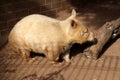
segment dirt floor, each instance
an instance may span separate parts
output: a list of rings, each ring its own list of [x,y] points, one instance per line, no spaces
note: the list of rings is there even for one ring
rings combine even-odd
[[[120,44],[120,39],[118,39],[114,44],[110,46],[100,58],[96,60],[90,59],[88,59],[80,53],[79,53],[71,58],[71,64],[63,62],[59,65],[60,64],[54,65],[52,65],[45,57],[41,56],[36,56],[37,60],[34,62],[30,63],[22,60],[21,56],[18,54],[13,53],[9,48],[10,47],[7,47],[0,51],[0,80],[120,80],[120,54],[119,56],[120,49],[120,45],[117,44]]]
[[[112,45],[107,48],[107,49],[100,58],[96,60],[90,59],[88,59],[84,56],[81,53],[78,49],[73,48],[73,52],[77,53],[76,55],[72,56],[71,60],[72,60],[71,64],[69,64],[64,62],[63,61],[61,65],[57,66],[51,65],[47,59],[45,57],[41,56],[37,56],[37,60],[35,62],[31,63],[23,61],[20,55],[18,54],[13,53],[8,47],[3,48],[0,52],[0,80],[120,80],[120,38],[118,38]],[[86,26],[92,30],[94,30],[100,28],[105,22],[110,21],[116,19],[120,17],[120,2],[116,0],[116,1],[109,0],[105,0],[105,1],[101,3],[93,4],[92,3],[88,4],[85,7],[77,6],[74,7],[78,7],[79,14],[79,18]],[[66,17],[70,14],[68,10],[62,10],[58,15],[59,20],[60,18],[62,19]],[[60,71],[61,67],[65,68]],[[52,75],[48,73],[53,73],[53,75]],[[64,12],[64,16],[63,14]]]

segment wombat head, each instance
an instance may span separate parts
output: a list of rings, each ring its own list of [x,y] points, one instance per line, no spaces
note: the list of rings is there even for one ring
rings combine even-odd
[[[93,33],[88,31],[88,29],[83,25],[81,24],[83,23],[79,22],[81,21],[76,18],[76,12],[73,8],[72,13],[72,15],[68,18],[65,20],[64,21],[62,27],[63,25],[65,29],[66,27],[65,31],[66,29],[66,34],[68,38],[68,41],[82,44],[83,43],[87,41],[93,41],[94,39]]]

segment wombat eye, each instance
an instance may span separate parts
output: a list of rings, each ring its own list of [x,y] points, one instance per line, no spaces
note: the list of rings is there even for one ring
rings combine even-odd
[[[88,29],[85,29],[84,32],[87,33],[88,31]]]
[[[73,20],[71,21],[71,25],[74,29],[75,28],[77,27],[77,23]]]

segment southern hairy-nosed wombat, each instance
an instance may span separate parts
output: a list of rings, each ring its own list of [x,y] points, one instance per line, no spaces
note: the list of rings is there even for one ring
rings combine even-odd
[[[80,23],[80,21],[76,19],[76,11],[74,10],[72,10],[72,15],[66,19],[62,21],[48,17],[43,15],[35,14],[30,15],[26,17],[21,20],[14,26],[9,35],[8,42],[9,40],[9,43],[14,50],[22,54],[23,58],[27,60],[30,59],[30,51],[32,51],[38,53],[44,53],[45,55],[50,61],[55,62],[59,59],[59,55],[62,54],[64,54],[63,58],[68,62],[70,61],[69,56],[69,50],[73,43],[79,43],[81,44],[87,41],[91,41],[94,40],[93,33],[88,31],[88,29]]]

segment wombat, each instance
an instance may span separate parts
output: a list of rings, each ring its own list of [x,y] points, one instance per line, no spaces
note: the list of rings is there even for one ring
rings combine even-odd
[[[88,30],[85,26],[82,25],[80,21],[76,19],[76,12],[73,8],[71,16],[64,20],[59,20],[48,17],[43,15],[37,14],[33,14],[25,17],[16,24],[11,31],[8,38],[8,41],[11,47],[17,52],[21,53],[24,59],[29,60],[30,58],[30,52],[32,51],[37,53],[41,53],[45,54],[46,57],[53,63],[58,61],[60,54],[64,54],[63,58],[66,62],[70,62],[69,53],[70,49],[72,45],[72,44],[76,43],[80,43],[80,44],[84,43],[88,41],[93,41],[94,39],[93,33],[89,31]]]

